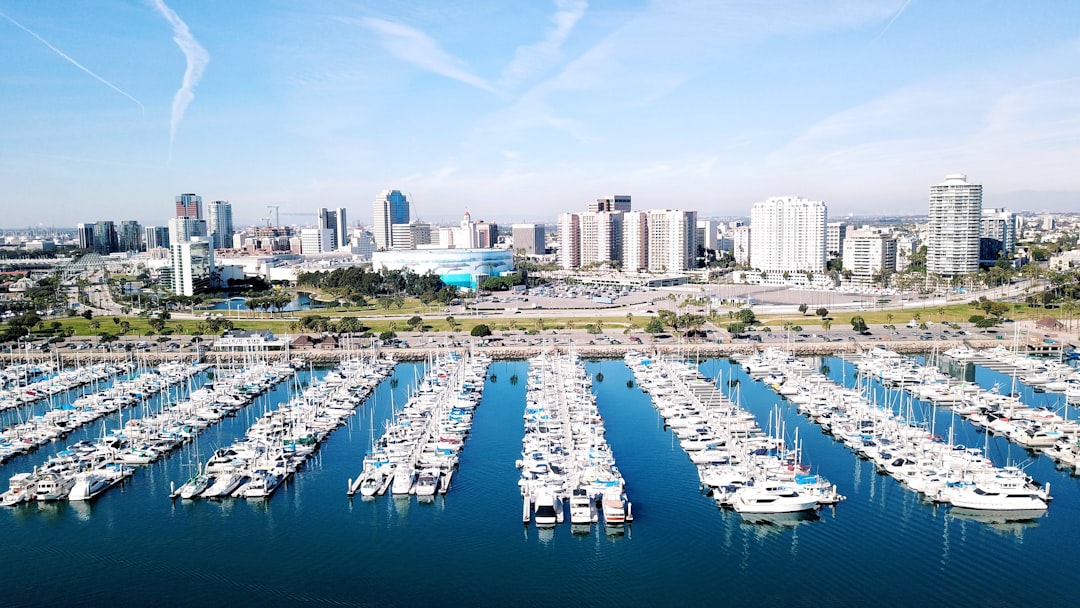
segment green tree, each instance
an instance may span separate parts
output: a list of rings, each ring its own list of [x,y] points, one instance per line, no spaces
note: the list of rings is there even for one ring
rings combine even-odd
[[[805,315],[809,309],[809,308],[808,304],[804,303],[803,303],[798,306],[798,310],[801,314]]]
[[[664,325],[660,318],[656,316],[652,316],[646,325],[645,330],[647,333],[656,334],[663,333],[664,329]]]
[[[470,332],[470,335],[476,337],[485,337],[491,335],[491,330],[489,326],[485,324],[478,324],[474,326]]]
[[[820,307],[816,309],[815,314],[818,316],[823,318],[827,316],[829,312],[827,308],[823,307]]]
[[[851,323],[853,331],[861,333],[868,331],[868,327],[863,317],[859,315],[851,317]]]

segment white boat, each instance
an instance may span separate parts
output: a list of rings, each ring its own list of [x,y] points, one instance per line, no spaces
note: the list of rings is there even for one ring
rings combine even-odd
[[[415,484],[415,492],[417,496],[433,496],[437,490],[441,472],[435,468],[426,468],[420,472]]]
[[[1032,489],[1020,480],[1007,478],[990,481],[981,481],[970,484],[956,485],[943,489],[940,494],[941,498],[956,507],[975,510],[998,511],[1035,511],[1048,509],[1048,489]]]
[[[791,486],[773,482],[765,482],[742,488],[736,492],[731,502],[733,510],[740,513],[787,513],[814,509],[818,504],[816,499],[809,495],[800,492]]]
[[[14,506],[20,503],[32,500],[35,496],[37,480],[33,474],[24,472],[12,476],[9,481],[9,490],[0,495],[0,506]]]
[[[400,465],[395,468],[393,480],[391,486],[391,493],[394,495],[405,495],[411,492],[415,479],[416,473],[412,466]]]
[[[213,483],[206,489],[202,492],[201,497],[206,498],[218,498],[231,496],[240,486],[246,480],[245,476],[236,471],[223,471],[213,475]]]
[[[578,488],[573,490],[569,504],[571,523],[576,525],[596,523],[598,520],[598,514],[595,503],[592,498],[584,488]]]
[[[621,525],[625,523],[627,519],[627,502],[625,496],[619,489],[606,492],[602,498],[602,507],[604,519],[606,525]]]
[[[563,520],[562,507],[562,501],[550,493],[542,493],[534,500],[534,512],[533,519],[538,527],[549,527],[554,526]]]
[[[34,499],[40,501],[53,501],[66,499],[75,481],[74,475],[69,476],[56,472],[45,472],[40,475],[36,485]]]
[[[68,501],[86,501],[91,500],[127,477],[132,473],[131,468],[121,466],[108,466],[76,474],[74,483],[68,495]]]
[[[201,472],[199,472],[188,480],[179,490],[179,495],[182,499],[189,500],[198,497],[212,485],[213,478]]]
[[[378,492],[385,480],[384,474],[380,471],[376,471],[364,478],[360,485],[359,490],[362,497],[374,497]]]

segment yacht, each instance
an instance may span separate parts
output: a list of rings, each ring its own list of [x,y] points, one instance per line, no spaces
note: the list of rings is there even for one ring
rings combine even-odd
[[[740,513],[787,513],[814,509],[818,504],[817,500],[808,494],[801,493],[791,486],[772,482],[768,482],[758,485],[747,486],[735,493],[731,503],[734,510]]]
[[[570,500],[570,511],[571,523],[576,525],[581,524],[589,524],[598,522],[598,515],[595,503],[585,488],[578,488],[573,490]]]
[[[76,478],[72,475],[68,475],[58,472],[45,472],[40,475],[36,485],[34,497],[39,501],[53,501],[66,499],[74,484]]]
[[[554,526],[563,520],[563,515],[561,511],[562,503],[557,497],[550,493],[542,493],[536,499],[534,503],[534,521],[538,527],[549,527]]]
[[[627,520],[627,504],[624,493],[617,489],[616,490],[605,492],[602,498],[602,507],[604,519],[606,525],[623,525]]]
[[[127,477],[131,474],[131,469],[124,466],[107,466],[89,471],[81,472],[75,475],[74,482],[68,495],[68,501],[86,501],[91,500]]]
[[[13,506],[33,499],[35,495],[37,480],[33,474],[24,472],[12,476],[9,481],[9,490],[0,495],[0,506]]]
[[[1021,480],[1017,479],[1000,478],[995,480],[981,481],[970,484],[959,484],[942,489],[939,497],[956,507],[975,510],[1002,511],[1035,511],[1048,509],[1049,487],[1034,490]]]

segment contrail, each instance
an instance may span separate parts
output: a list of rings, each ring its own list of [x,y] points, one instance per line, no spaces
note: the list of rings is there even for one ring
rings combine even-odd
[[[188,106],[195,99],[194,90],[200,80],[209,61],[209,54],[198,42],[191,33],[185,22],[170,8],[161,0],[150,0],[156,9],[172,26],[174,35],[173,39],[184,54],[186,59],[186,67],[181,86],[174,96],[170,129],[169,163],[171,163],[175,135],[178,127]]]
[[[84,72],[137,104],[144,113],[145,111],[143,104],[137,99],[84,66],[77,61],[54,46],[42,37],[2,12],[0,12],[0,16],[32,36],[38,40],[51,50]]]
[[[912,0],[906,0],[902,7],[897,11],[882,30],[871,42],[872,44],[882,37],[890,28],[893,24],[905,11]]]

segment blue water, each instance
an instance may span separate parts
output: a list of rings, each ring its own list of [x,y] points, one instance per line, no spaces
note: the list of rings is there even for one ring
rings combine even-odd
[[[301,293],[292,299],[287,305],[280,309],[272,308],[268,312],[291,312],[307,310],[318,308],[320,304],[310,299],[308,294]],[[223,301],[218,301],[201,308],[203,310],[228,311],[247,311],[252,310],[247,307],[246,302],[249,298],[239,297],[234,297]]]
[[[607,535],[602,524],[587,535],[573,535],[568,524],[547,532],[521,526],[517,483],[527,362],[495,363],[450,493],[430,504],[384,497],[374,501],[346,498],[347,479],[356,475],[371,436],[371,418],[377,435],[394,404],[402,404],[421,367],[402,363],[347,426],[336,431],[303,470],[268,502],[170,502],[169,482],[185,480],[197,446],[190,444],[88,505],[47,504],[0,510],[0,589],[3,605],[278,605],[290,603],[394,607],[437,603],[448,606],[680,606],[687,605],[904,606],[917,605],[1071,606],[1080,487],[1043,456],[1028,468],[1037,479],[1051,482],[1056,499],[1047,516],[1033,523],[996,525],[958,519],[943,508],[928,505],[830,439],[767,388],[725,361],[704,361],[702,369],[709,377],[738,378],[741,403],[765,424],[774,404],[779,404],[790,436],[798,427],[808,462],[838,485],[849,500],[797,526],[747,524],[735,513],[721,511],[699,491],[696,471],[642,393],[621,361],[588,362],[587,371],[604,379],[593,383],[609,441],[628,484],[636,522],[622,535]],[[262,411],[287,398],[296,387],[283,385],[235,417],[208,430],[199,438],[200,457],[240,436]],[[990,444],[995,461],[1027,459],[1025,451],[992,437]],[[2,466],[0,477],[26,470],[49,455],[45,451]],[[853,381],[853,368],[829,358],[830,376]],[[949,413],[916,403],[946,431]],[[981,445],[985,436],[956,422],[965,442]],[[68,438],[69,443],[100,432],[99,423]]]

